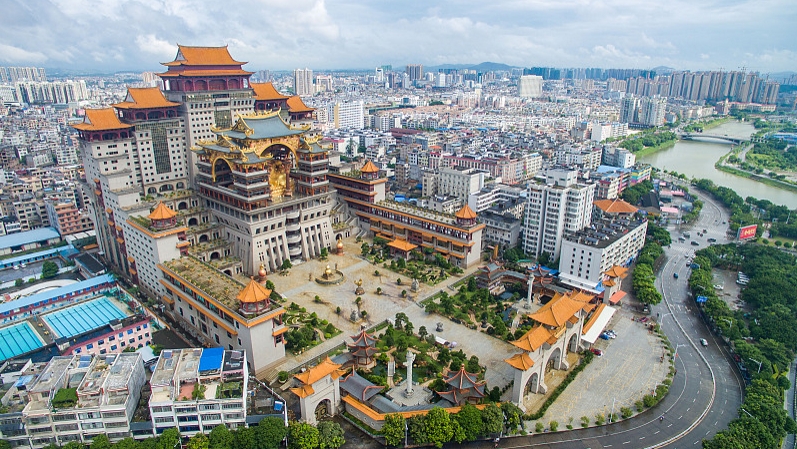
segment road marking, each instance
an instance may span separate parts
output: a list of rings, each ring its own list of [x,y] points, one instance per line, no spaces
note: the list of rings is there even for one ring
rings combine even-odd
[[[660,433],[660,431],[656,430],[658,431],[654,432],[654,435]]]
[[[670,424],[667,426],[668,428],[672,426],[672,424]]]
[[[696,440],[693,444],[695,445],[699,443],[700,442],[702,441],[700,440]]]
[[[627,441],[623,443],[623,445],[631,443],[629,442],[631,441]]]
[[[643,436],[638,439],[642,440],[645,439],[645,436]]]

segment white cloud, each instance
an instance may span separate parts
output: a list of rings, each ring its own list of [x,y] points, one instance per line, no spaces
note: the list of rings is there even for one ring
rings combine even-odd
[[[567,2],[556,0],[450,0],[397,2],[349,0],[239,0],[234,3],[197,0],[39,0],[35,8],[23,0],[4,2],[4,22],[0,34],[0,59],[6,63],[25,63],[73,68],[153,70],[176,53],[176,43],[187,45],[229,45],[234,58],[249,61],[248,69],[289,69],[306,66],[318,69],[369,67],[385,63],[477,63],[489,60],[521,66],[543,65],[563,67],[586,66],[650,68],[659,65],[696,70],[749,65],[760,71],[791,70],[796,66],[797,40],[793,39],[793,25],[797,12],[797,3],[792,0],[739,0],[709,3],[686,0],[671,0],[664,9],[661,3],[632,0],[578,0]]]
[[[43,53],[39,52],[28,51],[24,49],[0,43],[0,61],[11,64],[41,64],[46,62],[48,58]]]

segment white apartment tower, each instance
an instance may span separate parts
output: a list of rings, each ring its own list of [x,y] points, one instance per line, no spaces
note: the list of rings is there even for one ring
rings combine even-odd
[[[436,190],[437,194],[454,197],[466,203],[469,196],[477,192],[484,187],[484,182],[485,172],[471,168],[458,166],[451,168],[441,168],[439,176],[439,181]]]
[[[352,101],[337,102],[331,105],[331,113],[328,115],[333,118],[334,127],[338,129],[363,129],[365,126],[364,104],[362,100]]]
[[[519,84],[519,90],[518,95],[522,98],[537,98],[542,97],[542,90],[543,78],[535,75],[525,75],[520,77]]]
[[[293,73],[294,79],[294,91],[296,95],[305,96],[314,94],[315,92],[313,85],[313,70],[306,68],[304,69],[295,69]]]
[[[592,206],[595,188],[594,184],[586,185],[577,184],[577,172],[559,169],[547,171],[545,184],[530,183],[528,187],[528,199],[523,229],[524,241],[523,245],[525,253],[538,256],[543,252],[548,253],[553,260],[559,257],[564,232],[576,232],[590,225],[592,217]]]

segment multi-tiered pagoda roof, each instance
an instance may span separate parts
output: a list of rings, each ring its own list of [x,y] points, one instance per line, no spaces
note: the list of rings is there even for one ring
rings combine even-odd
[[[479,382],[476,375],[465,371],[464,367],[461,367],[459,371],[443,380],[450,386],[449,390],[437,393],[443,398],[455,405],[460,405],[466,402],[473,403],[477,402],[485,396],[485,389],[486,381]]]

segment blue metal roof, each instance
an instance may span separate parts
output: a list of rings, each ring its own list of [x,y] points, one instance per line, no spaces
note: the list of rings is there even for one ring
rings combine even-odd
[[[221,346],[214,348],[209,348],[203,349],[199,362],[199,366],[198,371],[200,372],[220,370],[222,365],[224,350]]]
[[[32,305],[36,303],[40,302],[78,291],[94,287],[107,282],[115,282],[113,275],[107,274],[105,275],[92,278],[62,287],[36,294],[0,304],[0,314],[1,314]]]
[[[46,227],[23,232],[0,236],[0,249],[5,249],[14,247],[55,238],[60,238],[60,234],[52,227]]]

